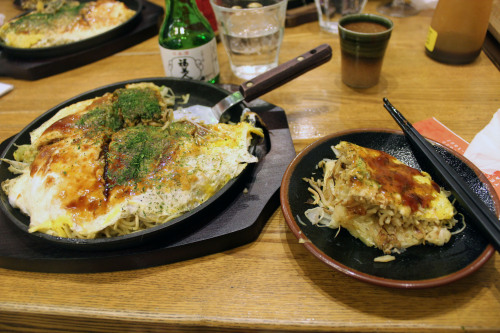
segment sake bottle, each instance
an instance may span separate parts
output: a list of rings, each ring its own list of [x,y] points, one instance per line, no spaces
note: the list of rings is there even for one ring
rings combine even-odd
[[[430,25],[425,45],[426,54],[430,57],[440,62],[455,64],[465,64],[474,61],[480,53],[487,31],[490,15],[492,8],[492,0],[439,0]]]
[[[161,56],[165,73],[165,76],[203,81],[213,83],[219,82],[219,65],[217,55],[217,46],[214,32],[209,22],[199,10],[195,0],[165,0],[165,17],[159,33],[159,43]]]

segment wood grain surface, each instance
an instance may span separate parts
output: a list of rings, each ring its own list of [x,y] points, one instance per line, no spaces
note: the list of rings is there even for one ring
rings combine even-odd
[[[232,331],[239,332],[265,331],[446,332],[500,332],[500,258],[497,254],[477,272],[452,284],[432,289],[414,290],[389,289],[364,283],[331,269],[313,257],[295,238],[286,225],[281,210],[277,209],[256,241],[242,247],[192,260],[146,269],[94,274],[46,274],[0,269],[0,331],[35,332],[47,331],[82,332]],[[369,127],[398,128],[382,106],[382,98],[387,97],[413,123],[433,116],[468,142],[487,124],[500,106],[500,73],[483,52],[472,65],[452,66],[435,62],[424,55],[424,44],[433,11],[428,10],[407,18],[393,18],[395,25],[386,55],[380,84],[367,90],[354,90],[342,84],[340,76],[340,55],[337,36],[319,30],[317,21],[286,29],[280,56],[280,64],[323,43],[330,43],[334,52],[330,62],[263,96],[264,100],[283,108],[286,113],[297,153],[316,139],[331,133],[348,129]],[[137,78],[163,76],[163,70],[155,37],[119,53],[82,67],[37,81],[23,81],[0,76],[0,81],[14,85],[14,90],[0,98],[0,141],[15,134],[46,110],[80,93],[112,83]],[[222,83],[242,83],[231,72],[223,46],[218,44]],[[18,13],[9,1],[3,1],[0,10],[9,18]],[[364,11],[375,13],[378,1],[370,1]]]

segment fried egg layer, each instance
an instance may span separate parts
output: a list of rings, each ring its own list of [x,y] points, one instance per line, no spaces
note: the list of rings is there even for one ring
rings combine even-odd
[[[18,177],[9,180],[2,186],[7,192],[10,204],[30,216],[30,232],[37,231],[63,237],[93,238],[104,236],[103,231],[112,228],[122,228],[121,223],[142,222],[150,226],[163,223],[193,209],[211,197],[230,180],[240,174],[247,164],[257,162],[257,158],[247,151],[253,134],[262,136],[262,130],[247,123],[206,125],[185,121],[170,122],[172,112],[163,98],[161,89],[151,84],[130,85],[130,86],[91,100],[80,102],[61,110],[54,117],[31,134],[34,157]]]

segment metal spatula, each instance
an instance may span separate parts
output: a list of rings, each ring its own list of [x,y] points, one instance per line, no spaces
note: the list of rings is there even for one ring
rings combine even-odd
[[[243,101],[249,102],[279,87],[297,77],[325,63],[331,59],[332,55],[332,48],[327,44],[323,44],[315,48],[252,79],[241,84],[238,91],[227,96],[212,107],[200,105],[195,105],[179,110],[174,113],[177,119],[184,117],[193,118],[197,118],[207,123],[213,123],[224,122],[230,118],[227,111],[233,106]]]

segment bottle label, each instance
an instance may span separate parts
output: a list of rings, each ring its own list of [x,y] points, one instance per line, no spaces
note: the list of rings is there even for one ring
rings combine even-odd
[[[204,81],[209,81],[216,77],[219,73],[219,66],[217,56],[217,49],[216,38],[214,38],[209,42],[201,46],[192,49],[176,50],[171,50],[160,46],[160,51],[166,77],[172,77],[188,79]]]
[[[427,38],[425,44],[426,49],[431,52],[435,51],[434,50],[434,49],[438,35],[437,31],[435,30],[431,27],[429,27],[429,32],[428,30]]]

